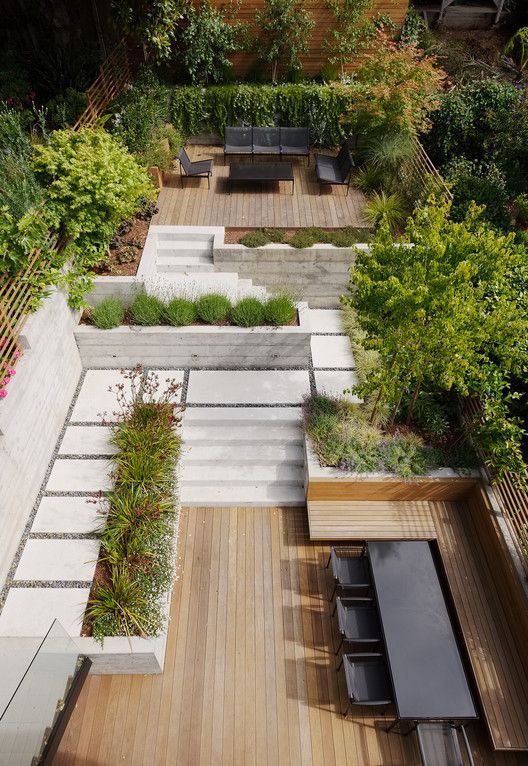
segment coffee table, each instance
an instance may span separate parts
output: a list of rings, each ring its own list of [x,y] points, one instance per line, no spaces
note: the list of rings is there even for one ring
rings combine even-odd
[[[229,170],[228,182],[229,186],[229,193],[231,193],[232,182],[243,183],[278,181],[290,181],[292,184],[292,196],[294,193],[294,181],[293,168],[291,162],[270,163],[272,162],[261,162],[263,163],[241,164],[231,164]]]

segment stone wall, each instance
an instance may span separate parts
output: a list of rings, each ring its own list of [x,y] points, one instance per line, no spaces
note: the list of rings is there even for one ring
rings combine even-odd
[[[7,386],[8,396],[0,402],[0,583],[3,585],[28,518],[34,504],[59,435],[80,375],[82,366],[73,331],[78,321],[78,312],[71,311],[62,292],[55,291],[44,302],[39,311],[28,317],[22,331],[22,341],[26,349],[16,368],[16,375]]]
[[[339,296],[346,293],[349,280],[349,270],[354,261],[354,253],[352,248],[338,248],[331,245],[317,245],[302,250],[281,244],[272,244],[257,248],[248,248],[242,245],[226,245],[213,250],[215,271],[237,272],[240,278],[251,278],[255,284],[271,289],[284,288],[292,291],[298,299],[304,300],[313,308],[339,308]]]

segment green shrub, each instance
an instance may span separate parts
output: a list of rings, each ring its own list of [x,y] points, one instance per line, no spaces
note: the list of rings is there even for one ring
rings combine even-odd
[[[385,470],[396,474],[405,479],[409,479],[414,476],[426,474],[430,468],[430,464],[422,441],[417,435],[411,434],[398,434],[382,442],[380,449],[381,462]]]
[[[401,226],[405,219],[406,213],[406,207],[403,199],[400,194],[396,193],[387,194],[384,190],[377,192],[373,192],[368,198],[363,212],[368,221],[375,227],[379,226],[384,219],[391,230],[395,231]]]
[[[51,99],[46,105],[49,116],[55,128],[64,128],[72,126],[77,120],[87,106],[87,99],[86,94],[71,87],[68,87],[65,92]]]
[[[308,248],[316,244],[328,242],[328,234],[321,229],[316,227],[308,227],[306,228],[300,229],[288,240],[288,244],[298,249]]]
[[[174,298],[165,305],[163,315],[165,319],[170,325],[177,326],[187,326],[195,322],[197,314],[195,304],[190,300],[179,298]]]
[[[233,308],[231,316],[234,323],[242,327],[250,327],[262,325],[264,321],[264,306],[262,302],[256,298],[252,297],[247,297],[239,301]]]
[[[528,194],[522,194],[517,196],[514,202],[514,212],[516,221],[518,225],[524,227],[528,227]]]
[[[130,310],[134,323],[141,325],[152,326],[160,324],[164,315],[165,308],[163,304],[157,297],[141,292],[133,300]]]
[[[293,301],[288,295],[279,295],[269,299],[265,306],[265,318],[270,324],[278,326],[290,324],[295,319],[296,309]]]
[[[267,237],[269,242],[274,243],[280,243],[284,242],[284,231],[280,229],[274,228],[270,228],[266,227],[262,229],[263,234]]]
[[[118,326],[122,324],[124,316],[124,307],[120,299],[108,297],[95,307],[91,308],[90,313],[91,320],[94,325],[100,329],[110,329]]]
[[[367,229],[363,229],[351,227],[346,227],[343,229],[339,229],[332,232],[327,232],[328,240],[329,243],[337,247],[350,247],[355,244],[364,242],[368,240],[369,232]]]
[[[241,237],[239,243],[249,248],[255,248],[264,246],[270,242],[269,238],[266,236],[262,230],[254,230],[256,231],[249,232]]]
[[[143,68],[131,87],[124,91],[109,107],[111,118],[109,122],[109,127],[112,133],[119,137],[130,151],[136,153],[146,153],[150,148],[152,143],[155,130],[161,128],[168,119],[168,105],[169,91],[166,86],[162,85],[156,75],[149,68]]]
[[[485,206],[482,217],[501,230],[510,227],[511,217],[508,206],[508,197],[504,175],[495,164],[485,164],[464,159],[453,160],[446,168],[445,177],[450,182],[454,199],[451,211],[452,218],[456,221],[463,221],[473,202]]]
[[[231,312],[231,303],[224,295],[212,293],[201,297],[196,301],[196,308],[198,317],[207,324],[216,324],[225,321]]]
[[[17,219],[21,218],[28,210],[40,204],[43,194],[40,186],[30,165],[32,146],[23,112],[0,105],[0,206],[6,206],[11,214]]]

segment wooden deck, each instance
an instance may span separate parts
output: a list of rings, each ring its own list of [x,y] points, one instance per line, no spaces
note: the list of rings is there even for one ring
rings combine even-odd
[[[87,680],[54,762],[55,766],[111,766],[115,764],[209,766],[213,764],[325,765],[352,764],[359,766],[412,766],[419,763],[414,738],[385,733],[386,718],[360,709],[352,720],[345,721],[339,713],[345,694],[334,669],[333,634],[328,597],[330,583],[324,565],[329,545],[310,542],[305,509],[248,508],[184,509],[180,533],[180,575],[174,591],[165,672],[160,676],[92,676]],[[481,722],[469,729],[476,765],[519,766],[527,761],[521,753],[493,753]],[[450,504],[440,504],[434,509],[435,521],[444,526]],[[452,529],[449,523],[443,543],[449,549]],[[451,567],[456,572],[457,558],[452,558]]]
[[[292,158],[295,182],[295,193],[291,195],[291,182],[234,185],[232,194],[228,194],[227,179],[230,162],[251,162],[246,158],[229,158],[225,165],[222,146],[189,146],[188,152],[192,161],[212,157],[215,161],[210,191],[205,179],[184,179],[184,187],[182,191],[178,171],[166,174],[166,186],[161,190],[158,201],[159,212],[153,219],[153,224],[168,225],[216,225],[239,228],[270,227],[292,228],[314,226],[328,228],[347,226],[366,226],[361,214],[364,204],[363,194],[352,186],[347,197],[345,187],[336,186],[325,188],[320,196],[315,174],[313,157],[308,168],[305,158]],[[254,162],[262,162],[273,158],[256,158]]]
[[[392,502],[384,501],[353,501],[343,502],[310,500],[307,506],[310,536],[311,540],[344,540],[423,539],[427,540],[436,538],[436,530],[429,503],[425,501]]]

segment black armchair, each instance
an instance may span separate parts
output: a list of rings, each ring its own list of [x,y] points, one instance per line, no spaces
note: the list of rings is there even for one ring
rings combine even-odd
[[[354,161],[347,142],[345,141],[336,157],[321,154],[316,156],[316,171],[320,194],[323,185],[347,185],[347,194],[348,196],[352,171],[355,165]]]
[[[207,177],[208,184],[208,188],[210,188],[210,178],[212,174],[213,163],[213,159],[207,159],[205,160],[192,162],[189,158],[184,148],[182,147],[178,155],[180,168],[180,179],[182,189],[183,187],[183,179],[184,175],[189,178],[194,177],[198,178]]]

